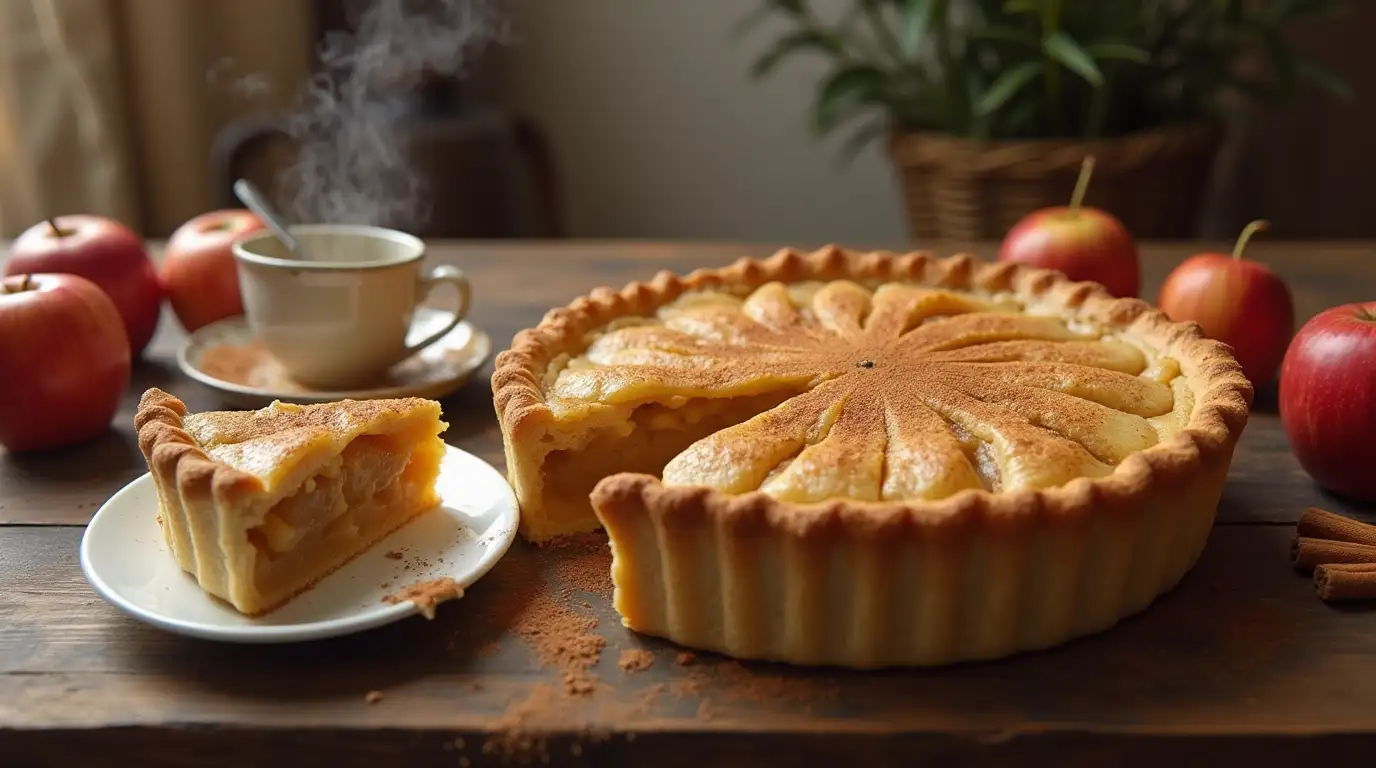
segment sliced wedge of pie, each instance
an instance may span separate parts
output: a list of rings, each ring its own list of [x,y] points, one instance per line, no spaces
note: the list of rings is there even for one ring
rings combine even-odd
[[[202,588],[250,616],[274,610],[439,501],[435,486],[445,447],[439,435],[446,428],[438,402],[420,398],[340,402],[301,406],[277,402],[258,410],[189,414],[180,399],[153,387],[143,394],[135,418],[140,447],[146,458],[159,495],[159,521],[168,546],[182,568],[196,578]]]
[[[549,313],[499,357],[493,379],[495,403],[506,442],[508,473],[522,506],[522,532],[531,541],[606,526],[612,550],[616,608],[631,629],[743,658],[857,666],[938,664],[1043,647],[1106,628],[1173,586],[1197,559],[1208,535],[1236,441],[1246,423],[1253,390],[1228,349],[1136,299],[1114,299],[1095,284],[1070,282],[1058,273],[958,256],[850,252],[834,247],[807,254],[791,251],[680,277],[666,273],[617,291],[603,288]]]

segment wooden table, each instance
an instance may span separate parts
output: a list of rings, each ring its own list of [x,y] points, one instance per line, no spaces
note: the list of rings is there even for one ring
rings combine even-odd
[[[518,542],[492,573],[430,622],[418,617],[356,636],[297,646],[230,646],[173,636],[127,618],[97,597],[80,573],[76,555],[83,524],[114,491],[146,471],[129,424],[137,394],[154,384],[182,396],[194,410],[220,406],[207,391],[181,377],[169,361],[182,336],[167,315],[110,434],[90,444],[40,457],[0,456],[0,765],[94,764],[137,749],[148,764],[182,762],[247,766],[269,756],[291,765],[481,765],[508,759],[638,765],[691,765],[704,760],[924,764],[1156,765],[1248,760],[1269,763],[1376,765],[1376,612],[1326,607],[1287,561],[1294,520],[1311,503],[1360,516],[1362,511],[1317,492],[1289,454],[1270,391],[1262,390],[1235,459],[1216,527],[1201,560],[1175,591],[1110,631],[1043,652],[937,670],[864,674],[729,662],[705,654],[689,667],[676,662],[678,649],[622,630],[602,585],[567,584],[566,550],[537,550]],[[463,266],[478,286],[473,320],[491,332],[496,350],[552,307],[595,287],[649,276],[659,267],[682,270],[773,250],[768,246],[581,243],[437,245],[433,258]],[[1249,255],[1273,264],[1293,285],[1300,321],[1335,303],[1376,297],[1376,244],[1257,244]],[[524,618],[540,597],[585,622],[603,642],[594,693],[572,697],[535,651],[551,652]],[[490,400],[488,368],[444,403],[450,442],[502,467],[500,439]],[[1189,248],[1145,247],[1146,297]],[[640,672],[618,668],[622,652],[648,649],[654,664]]]

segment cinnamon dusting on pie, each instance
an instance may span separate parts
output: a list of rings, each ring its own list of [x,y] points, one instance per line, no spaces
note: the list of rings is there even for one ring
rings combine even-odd
[[[426,619],[434,619],[437,605],[446,601],[461,598],[465,591],[449,576],[416,583],[404,588],[398,592],[384,597],[382,601],[389,604],[394,604],[409,601],[415,605]]]

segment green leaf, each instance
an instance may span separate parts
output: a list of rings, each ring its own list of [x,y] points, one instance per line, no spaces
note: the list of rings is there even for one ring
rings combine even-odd
[[[1235,78],[1227,81],[1225,85],[1235,88],[1245,95],[1263,103],[1276,103],[1280,97],[1272,84]]]
[[[1233,23],[1241,22],[1246,11],[1245,4],[1242,0],[1216,0],[1215,5],[1216,13],[1221,16],[1227,21]]]
[[[1262,12],[1262,17],[1268,21],[1274,23],[1288,19],[1293,12],[1296,4],[1293,0],[1272,0],[1269,4]]]
[[[1274,29],[1262,27],[1256,30],[1270,60],[1271,66],[1276,75],[1283,94],[1293,93],[1296,81],[1295,59],[1278,33]]]
[[[1005,13],[1015,14],[1018,13],[1026,13],[1039,14],[1044,3],[1043,0],[1008,0],[1004,4],[1003,9]]]
[[[1145,65],[1151,62],[1150,54],[1146,51],[1130,44],[1118,42],[1098,42],[1086,47],[1087,52],[1094,58],[1100,60],[1119,60],[1132,62]]]
[[[843,48],[838,41],[820,30],[810,29],[802,29],[789,34],[778,40],[770,50],[756,61],[752,69],[752,76],[758,78],[770,72],[785,58],[795,53],[807,50],[812,50],[839,56]]]
[[[1260,16],[1271,24],[1282,24],[1306,18],[1334,15],[1345,10],[1345,4],[1336,0],[1272,0],[1262,11]]]
[[[883,72],[869,65],[852,65],[837,70],[825,80],[814,103],[813,118],[813,128],[820,135],[828,133],[843,120],[851,116],[866,104],[877,101],[887,78]]]
[[[1294,69],[1297,76],[1308,81],[1342,101],[1351,102],[1355,95],[1350,85],[1338,74],[1317,61],[1301,56],[1297,56],[1293,59]]]
[[[1038,103],[1033,100],[1023,100],[1008,110],[1006,115],[1001,116],[1001,127],[1002,135],[1017,136],[1030,134],[1035,127]]]
[[[1001,41],[1023,45],[1033,49],[1039,47],[1039,42],[1036,36],[1029,32],[1008,26],[991,24],[970,30],[969,35],[972,40]]]
[[[864,124],[845,140],[838,155],[838,164],[846,165],[853,161],[855,157],[877,138],[887,132],[889,124],[886,120],[876,119]]]
[[[891,117],[896,124],[907,130],[936,129],[949,128],[950,122],[943,119],[945,107],[942,90],[934,87],[919,87],[911,90],[903,88],[902,83],[894,83],[885,89],[885,97],[891,100]],[[896,85],[899,89],[891,94],[888,90]]]
[[[1039,62],[1031,61],[1022,63],[1003,72],[975,104],[975,112],[979,115],[988,115],[997,111],[1040,73],[1041,69]]]
[[[1086,81],[1097,87],[1103,84],[1103,76],[1094,60],[1080,45],[1064,32],[1056,31],[1043,40],[1043,50],[1046,55],[1082,77]]]
[[[901,42],[903,53],[910,59],[916,56],[934,17],[937,6],[937,0],[906,0],[903,12],[903,24]]]

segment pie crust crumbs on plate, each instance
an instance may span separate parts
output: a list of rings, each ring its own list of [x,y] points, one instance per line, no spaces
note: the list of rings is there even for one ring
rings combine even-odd
[[[857,253],[832,246],[808,254],[792,250],[679,277],[666,272],[618,291],[603,287],[549,314],[498,357],[493,379],[495,405],[504,435],[508,473],[522,507],[522,534],[534,542],[604,526],[610,539],[616,608],[632,630],[741,658],[862,667],[941,664],[1043,648],[1110,627],[1172,587],[1195,562],[1208,537],[1236,441],[1246,425],[1253,390],[1228,348],[1136,299],[1113,299],[1097,284],[1072,282],[1055,272],[955,255]]]

